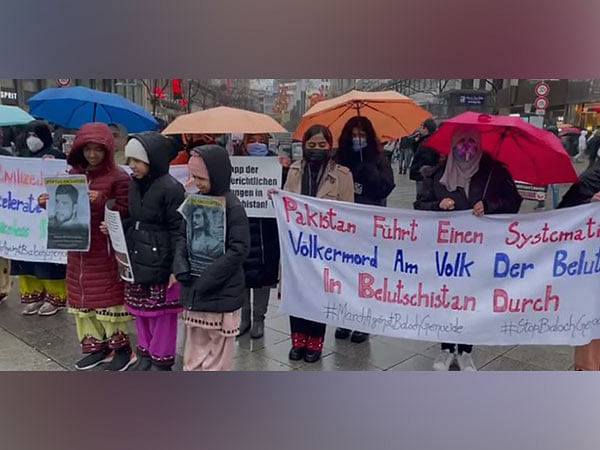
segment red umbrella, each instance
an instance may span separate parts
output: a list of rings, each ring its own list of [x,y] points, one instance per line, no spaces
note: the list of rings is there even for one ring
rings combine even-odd
[[[427,145],[442,154],[448,155],[451,150],[452,135],[455,129],[463,125],[475,126],[481,132],[481,144],[484,151],[489,154],[496,160],[506,165],[514,180],[525,182],[537,186],[546,186],[550,184],[572,183],[578,181],[578,177],[569,157],[558,138],[552,133],[527,123],[518,117],[500,116],[494,116],[472,112],[466,112],[444,122],[438,131],[433,134],[427,141]]]

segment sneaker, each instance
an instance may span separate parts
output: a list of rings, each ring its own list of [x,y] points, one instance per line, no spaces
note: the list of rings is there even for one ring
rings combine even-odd
[[[457,362],[459,367],[461,371],[477,371],[477,369],[473,361],[472,357],[470,353],[463,352],[457,356]]]
[[[75,368],[78,370],[88,370],[93,368],[103,363],[111,362],[113,358],[112,352],[108,353],[105,351],[98,352],[92,353],[86,356],[76,363]]]
[[[59,310],[60,308],[48,302],[44,302],[40,309],[38,311],[38,315],[43,316],[50,316],[56,314]]]
[[[43,301],[39,301],[39,302],[30,303],[26,305],[22,312],[23,315],[36,315],[44,303]]]
[[[114,352],[114,356],[106,371],[125,371],[131,366],[136,363],[137,357],[135,353],[128,347],[119,349]]]
[[[441,352],[434,361],[433,366],[433,371],[448,371],[453,362],[455,358],[455,354],[450,352],[450,351],[446,349],[441,351]]]

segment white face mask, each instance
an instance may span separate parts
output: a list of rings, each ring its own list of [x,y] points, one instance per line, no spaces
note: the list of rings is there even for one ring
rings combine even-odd
[[[42,140],[35,136],[29,136],[26,141],[28,147],[30,151],[34,152],[34,153],[40,150],[44,147],[44,144]]]

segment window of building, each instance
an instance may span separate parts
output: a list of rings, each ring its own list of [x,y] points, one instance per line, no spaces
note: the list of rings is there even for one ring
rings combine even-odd
[[[462,79],[461,82],[461,89],[473,89],[474,87],[474,80],[472,79]]]

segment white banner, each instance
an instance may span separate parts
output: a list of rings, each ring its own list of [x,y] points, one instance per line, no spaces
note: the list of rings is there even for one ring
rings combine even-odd
[[[23,261],[48,262],[66,264],[66,252],[58,250],[47,250],[46,245],[48,223],[47,212],[39,207],[37,201],[40,194],[46,192],[44,177],[66,174],[67,165],[65,160],[31,158],[9,157],[1,156],[0,161],[0,257]]]
[[[112,247],[115,253],[115,258],[117,262],[119,274],[122,279],[127,282],[134,283],[134,277],[133,270],[130,259],[121,218],[119,212],[111,210],[114,204],[114,200],[112,200],[105,205],[105,216],[104,220],[108,229]]]
[[[364,332],[418,340],[485,345],[547,344],[556,345],[580,345],[600,336],[600,203],[544,213],[474,217],[470,211],[454,212],[434,212],[402,210],[321,200],[280,191],[273,196],[278,220],[282,267],[282,310],[292,315]]]
[[[282,167],[277,157],[255,157],[233,156],[231,158],[232,167],[231,190],[240,199],[245,209],[248,217],[275,217],[275,212],[272,205],[267,196],[269,190],[274,189],[280,189],[282,180]]]

